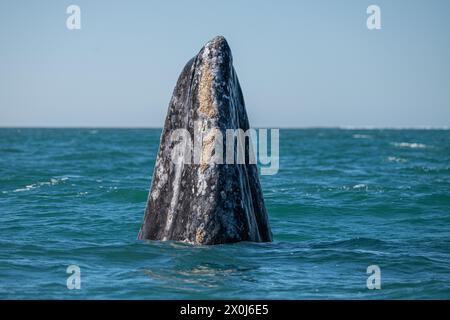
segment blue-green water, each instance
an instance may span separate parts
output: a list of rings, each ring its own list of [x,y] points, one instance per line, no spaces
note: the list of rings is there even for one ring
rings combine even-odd
[[[92,129],[0,129],[0,298],[41,298],[60,299],[99,298],[104,299],[241,298],[286,299],[301,298],[395,298],[450,298],[450,130],[350,130],[328,129],[280,130],[280,169],[278,175],[261,177],[275,241],[271,243],[243,243],[213,246],[196,246],[173,242],[145,242],[135,240],[142,220],[161,130]],[[73,263],[81,268],[81,290],[68,290],[66,268]],[[369,265],[378,265],[381,270],[381,290],[368,290],[366,269]]]

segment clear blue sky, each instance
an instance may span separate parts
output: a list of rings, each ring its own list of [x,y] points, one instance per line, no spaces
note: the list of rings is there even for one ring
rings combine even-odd
[[[286,127],[338,126],[450,126],[450,1],[371,0],[330,1],[199,1],[114,1],[98,0],[44,1],[0,0],[0,126],[83,126],[162,127],[173,88],[184,64],[195,55],[204,43],[215,35],[225,35],[232,49],[235,67],[239,76],[252,126]],[[381,7],[382,30],[370,31],[366,28],[366,7],[374,3]],[[81,30],[71,31],[66,28],[66,7],[74,3],[81,7]]]

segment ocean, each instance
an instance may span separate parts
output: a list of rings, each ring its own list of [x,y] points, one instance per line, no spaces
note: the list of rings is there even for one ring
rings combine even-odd
[[[241,243],[211,246],[197,246],[176,242],[138,241],[137,236],[142,221],[160,136],[161,129],[0,129],[0,299],[450,299],[450,130],[334,129],[280,129],[280,163],[278,175],[260,177],[274,237],[273,243]],[[80,289],[69,289],[67,268],[74,265],[79,268]],[[373,274],[366,271],[376,265],[379,289],[368,289],[367,281]]]

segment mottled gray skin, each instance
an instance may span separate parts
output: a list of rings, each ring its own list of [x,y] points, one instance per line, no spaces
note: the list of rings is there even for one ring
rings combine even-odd
[[[200,121],[206,128],[217,127],[225,135],[225,130],[240,128],[245,131],[250,127],[242,93],[237,76],[232,64],[232,54],[224,37],[215,37],[204,46],[197,55],[186,64],[177,82],[169,107],[162,134],[144,219],[138,238],[142,239],[183,241],[196,244],[216,244],[249,241],[263,242],[272,241],[272,236],[259,179],[256,165],[247,163],[243,164],[188,164],[176,165],[170,157],[173,146],[170,136],[173,130],[183,128],[188,130],[194,142],[195,121]],[[250,145],[246,143],[246,154]]]

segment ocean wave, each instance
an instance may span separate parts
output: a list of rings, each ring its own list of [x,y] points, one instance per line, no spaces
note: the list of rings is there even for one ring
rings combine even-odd
[[[19,149],[15,148],[0,148],[0,153],[22,153],[23,151]]]
[[[56,185],[60,183],[62,183],[69,179],[69,177],[65,176],[61,176],[63,177],[55,177],[50,179],[49,181],[39,182],[33,184],[27,185],[24,187],[13,190],[13,192],[23,192],[28,191],[45,186],[51,186]]]
[[[362,190],[366,191],[369,189],[368,185],[367,185],[363,183],[356,183],[358,184],[350,185],[351,186],[345,185],[344,186],[337,188],[344,191],[349,191],[353,190],[358,191]],[[327,188],[328,191],[332,191],[334,189],[332,188]]]
[[[396,162],[398,163],[403,162],[407,162],[407,160],[403,158],[393,156],[389,156],[388,158],[387,156],[387,161],[392,162]]]
[[[450,171],[450,167],[446,166],[447,167],[440,167],[422,166],[411,166],[413,167],[406,168],[403,170],[408,171],[414,173],[423,173],[442,174],[448,174]]]
[[[361,126],[349,125],[347,126],[339,126],[336,128],[343,130],[450,130],[450,126],[379,126],[373,125]]]
[[[59,161],[63,160],[72,161],[89,161],[94,160],[115,159],[128,159],[132,157],[131,153],[124,150],[92,150],[94,151],[83,152],[79,152],[69,153],[52,156],[50,159]]]
[[[362,134],[354,134],[352,137],[355,139],[368,139],[372,137],[370,135]]]
[[[130,203],[144,203],[148,196],[148,190],[144,189],[130,188],[118,188],[117,186],[105,187],[101,186],[101,189],[107,190],[99,198],[109,201],[113,200],[116,201]]]
[[[23,188],[19,188],[12,191],[14,192],[22,192],[31,190],[39,186],[35,184],[31,184],[33,185],[28,185]]]
[[[368,188],[367,185],[363,184],[357,184],[353,186],[352,189],[366,189]]]
[[[393,142],[392,145],[396,147],[403,148],[420,149],[427,148],[427,145],[421,143],[417,143],[399,142]]]
[[[361,247],[365,248],[384,247],[388,245],[388,242],[381,240],[377,239],[360,237],[355,238],[347,239],[325,242],[312,245],[312,248],[321,248],[319,249],[326,248],[361,248]]]

